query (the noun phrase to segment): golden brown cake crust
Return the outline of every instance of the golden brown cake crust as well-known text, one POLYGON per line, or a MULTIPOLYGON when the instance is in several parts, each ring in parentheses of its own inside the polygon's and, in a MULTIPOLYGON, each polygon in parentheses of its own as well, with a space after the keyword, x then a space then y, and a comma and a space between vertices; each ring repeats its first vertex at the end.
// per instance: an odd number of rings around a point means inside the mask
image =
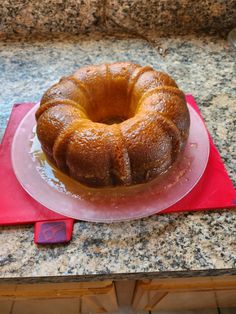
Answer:
POLYGON ((46 155, 61 170, 85 185, 97 187, 141 184, 152 180, 169 168, 182 152, 187 140, 190 122, 189 113, 183 93, 178 87, 173 79, 166 74, 153 70, 150 66, 143 67, 137 64, 125 62, 119 62, 110 64, 94 65, 81 68, 72 75, 64 78, 47 90, 41 100, 40 106, 36 113, 38 138, 46 155))

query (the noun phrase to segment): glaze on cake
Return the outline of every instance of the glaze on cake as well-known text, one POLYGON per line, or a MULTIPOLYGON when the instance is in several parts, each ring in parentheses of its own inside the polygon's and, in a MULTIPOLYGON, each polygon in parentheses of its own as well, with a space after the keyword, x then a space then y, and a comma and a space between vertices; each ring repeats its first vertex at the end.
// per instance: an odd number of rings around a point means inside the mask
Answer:
POLYGON ((116 62, 118 63, 87 66, 76 71, 73 75, 63 78, 56 84, 49 88, 43 96, 36 114, 37 124, 37 134, 43 150, 46 155, 59 169, 83 184, 94 187, 117 186, 128 186, 147 182, 167 171, 180 155, 187 141, 190 122, 189 114, 184 95, 172 78, 166 74, 154 70, 150 67, 126 62, 116 62))

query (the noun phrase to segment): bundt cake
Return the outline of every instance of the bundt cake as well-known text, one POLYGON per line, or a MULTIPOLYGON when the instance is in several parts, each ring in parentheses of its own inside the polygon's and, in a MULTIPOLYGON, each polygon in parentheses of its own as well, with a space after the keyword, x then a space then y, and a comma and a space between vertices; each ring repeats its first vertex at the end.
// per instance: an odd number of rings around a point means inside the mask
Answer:
POLYGON ((45 154, 59 169, 83 184, 94 187, 115 186, 126 186, 143 183, 151 180, 166 171, 176 160, 183 150, 188 136, 190 121, 189 113, 183 93, 178 87, 173 79, 164 73, 153 70, 150 66, 146 66, 125 62, 87 66, 76 71, 73 75, 65 77, 46 91, 41 100, 40 106, 36 113, 37 127, 37 135, 45 154))

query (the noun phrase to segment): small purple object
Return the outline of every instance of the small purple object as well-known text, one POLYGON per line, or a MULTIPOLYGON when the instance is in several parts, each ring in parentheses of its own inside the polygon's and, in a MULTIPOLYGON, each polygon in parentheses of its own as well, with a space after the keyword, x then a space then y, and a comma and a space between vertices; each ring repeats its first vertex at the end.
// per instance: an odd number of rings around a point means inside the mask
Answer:
POLYGON ((69 241, 71 238, 73 223, 68 224, 69 220, 60 220, 56 221, 50 221, 40 222, 36 223, 35 228, 35 243, 40 244, 41 244, 64 243, 69 241))

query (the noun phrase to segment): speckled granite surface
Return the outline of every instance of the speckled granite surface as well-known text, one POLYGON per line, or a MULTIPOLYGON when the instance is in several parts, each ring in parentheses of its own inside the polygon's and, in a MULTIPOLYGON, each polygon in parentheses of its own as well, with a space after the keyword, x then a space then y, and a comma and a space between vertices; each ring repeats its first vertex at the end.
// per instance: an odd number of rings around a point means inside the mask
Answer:
POLYGON ((97 0, 83 0, 79 1, 75 0, 69 0, 65 1, 61 0, 45 0, 41 1, 29 0, 3 0, 0 4, 0 34, 9 34, 13 33, 17 34, 21 34, 57 32, 67 32, 78 33, 83 32, 97 25, 99 19, 102 2, 97 0))
MULTIPOLYGON (((155 216, 137 221, 113 224, 100 224, 81 222, 75 224, 73 238, 69 245, 38 247, 33 244, 33 230, 32 226, 20 227, 1 227, 0 232, 0 278, 39 277, 49 276, 54 280, 86 279, 89 275, 91 279, 130 277, 193 275, 199 272, 203 274, 236 273, 236 210, 231 210, 164 215, 155 216)), ((109 37, 102 34, 96 34, 92 36, 46 39, 39 41, 25 41, 15 42, 11 40, 0 42, 0 81, 4 83, 0 96, 0 124, 1 138, 13 103, 25 101, 38 101, 44 90, 61 76, 70 73, 78 67, 87 64, 123 60, 127 60, 150 65, 157 69, 161 69, 172 75, 186 93, 191 93, 195 96, 208 127, 219 150, 232 179, 236 184, 236 131, 235 126, 236 106, 235 51, 222 39, 215 37, 198 37, 188 36, 173 38, 155 38, 156 48, 142 39, 109 37), (163 51, 161 56, 157 51, 163 51)))
POLYGON ((168 0, 137 0, 133 1, 127 0, 108 0, 106 7, 106 26, 114 28, 125 28, 144 34, 148 31, 156 31, 173 34, 173 33, 177 32, 189 33, 189 31, 219 31, 226 28, 232 28, 235 26, 236 14, 236 7, 234 1, 226 1, 218 0, 214 1, 202 0, 198 1, 186 0, 180 0, 176 1, 168 0))
POLYGON ((87 31, 89 29, 103 28, 107 30, 128 28, 130 30, 142 33, 155 30, 156 31, 173 33, 195 31, 216 31, 233 28, 236 24, 236 8, 234 0, 229 0, 225 1, 221 0, 201 0, 197 1, 191 0, 180 0, 176 1, 170 0, 109 0, 45 0, 41 1, 37 0, 3 0, 0 4, 0 34, 9 34, 16 33, 20 34, 58 32, 67 32, 77 34, 87 31))

